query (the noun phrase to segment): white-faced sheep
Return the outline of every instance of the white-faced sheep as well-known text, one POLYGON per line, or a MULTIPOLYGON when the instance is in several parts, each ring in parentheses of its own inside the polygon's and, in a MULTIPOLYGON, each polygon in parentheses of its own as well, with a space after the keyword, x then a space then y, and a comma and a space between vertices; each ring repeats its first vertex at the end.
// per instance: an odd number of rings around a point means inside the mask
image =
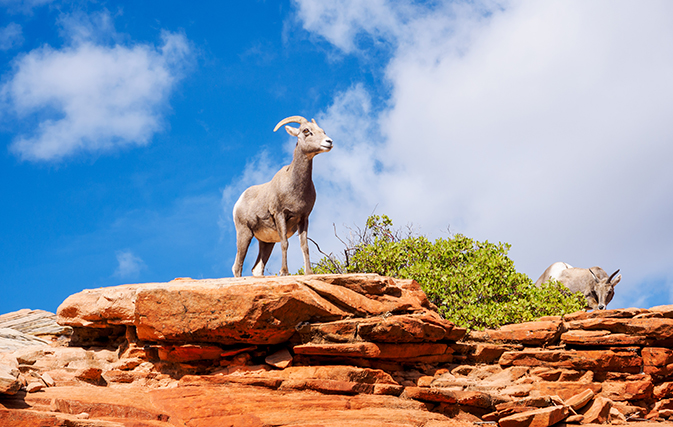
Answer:
POLYGON ((318 154, 332 150, 332 141, 317 124, 315 120, 309 121, 300 116, 293 116, 282 120, 274 127, 274 132, 284 125, 291 123, 300 124, 299 128, 285 126, 286 132, 298 138, 291 164, 278 171, 270 182, 253 186, 244 191, 234 206, 233 215, 237 238, 237 254, 232 270, 236 278, 241 276, 243 264, 247 251, 253 237, 257 238, 259 245, 259 253, 252 270, 253 276, 260 276, 264 274, 266 264, 276 242, 280 242, 282 251, 282 263, 280 275, 288 275, 287 258, 288 238, 298 231, 305 265, 305 274, 312 274, 307 238, 309 216, 315 203, 316 193, 312 178, 313 157, 318 154))

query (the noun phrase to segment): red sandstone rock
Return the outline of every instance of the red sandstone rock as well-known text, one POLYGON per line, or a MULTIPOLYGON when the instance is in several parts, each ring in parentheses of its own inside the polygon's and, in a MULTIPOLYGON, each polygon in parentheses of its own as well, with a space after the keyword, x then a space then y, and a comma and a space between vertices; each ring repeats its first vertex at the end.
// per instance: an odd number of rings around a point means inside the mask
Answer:
POLYGON ((367 332, 374 337, 386 337, 393 341, 452 339, 458 339, 465 331, 438 317, 417 283, 412 281, 398 281, 373 275, 317 276, 277 277, 200 280, 183 280, 160 284, 139 284, 83 291, 70 297, 58 308, 58 320, 63 325, 78 327, 109 328, 113 325, 132 325, 136 327, 138 339, 157 342, 204 342, 226 344, 277 344, 288 340, 295 332, 295 327, 303 322, 333 321, 353 316, 377 316, 389 312, 414 314, 412 317, 397 317, 374 324, 367 332), (375 295, 367 294, 368 289, 374 291, 375 295))
POLYGON ((615 401, 646 400, 652 398, 654 388, 651 380, 643 380, 639 381, 623 381, 625 382, 607 381, 602 383, 602 388, 601 395, 615 401))
POLYGON ((415 318, 411 316, 390 316, 374 321, 370 319, 360 323, 358 329, 358 336, 367 341, 389 343, 434 342, 444 338, 449 331, 453 328, 453 324, 449 322, 446 328, 435 323, 431 323, 419 318, 415 318))
POLYGON ((535 390, 539 392, 542 395, 555 395, 564 400, 572 398, 574 396, 584 392, 588 389, 592 391, 595 394, 601 393, 602 387, 602 383, 590 383, 568 382, 549 382, 543 381, 535 384, 535 390))
POLYGON ((636 345, 640 346, 647 345, 650 340, 645 336, 641 335, 613 334, 609 331, 597 330, 572 330, 562 334, 560 340, 564 343, 577 346, 631 346, 636 345))
POLYGON ((518 352, 507 352, 502 355, 499 362, 503 366, 543 366, 574 369, 578 370, 611 371, 637 373, 641 370, 642 358, 633 352, 618 352, 610 350, 565 351, 561 350, 526 350, 518 352))
POLYGON ((513 415, 500 419, 498 423, 500 427, 547 427, 557 423, 568 417, 570 413, 568 407, 564 406, 553 406, 551 407, 543 408, 513 415))
POLYGON ((669 377, 673 372, 673 349, 654 347, 644 347, 641 352, 643 360, 643 371, 655 377, 662 378, 669 377))
POLYGON ((517 324, 506 325, 498 329, 493 330, 491 329, 483 331, 483 333, 471 335, 471 337, 477 337, 491 341, 509 343, 528 345, 543 346, 555 342, 564 330, 563 322, 559 321, 537 321, 533 322, 528 322, 517 324))
POLYGON ((644 336, 652 340, 663 341, 673 338, 673 319, 667 318, 591 318, 583 320, 571 321, 567 322, 568 329, 573 330, 579 329, 586 330, 606 330, 614 333, 638 336, 644 336))
MULTIPOLYGON (((127 346, 119 350, 66 349, 40 353, 26 359, 34 365, 22 365, 22 380, 30 382, 48 369, 54 375, 56 386, 26 396, 28 406, 45 409, 47 405, 71 414, 92 411, 91 426, 99 426, 103 412, 113 414, 105 419, 117 425, 155 427, 168 423, 204 427, 224 425, 373 425, 425 426, 456 425, 438 412, 456 415, 467 409, 481 415, 509 396, 559 395, 571 403, 574 395, 597 393, 623 402, 615 402, 628 409, 653 403, 655 398, 666 398, 667 388, 663 383, 653 389, 650 375, 633 375, 642 368, 657 374, 654 381, 661 381, 672 369, 666 334, 668 311, 614 310, 566 316, 566 322, 574 328, 562 334, 563 343, 578 346, 634 346, 629 349, 570 351, 557 347, 552 350, 522 350, 522 345, 552 345, 565 327, 558 317, 474 334, 474 338, 511 342, 503 345, 487 341, 450 343, 466 332, 439 318, 416 282, 394 280, 373 275, 317 276, 230 279, 198 281, 187 279, 164 284, 128 285, 115 292, 87 291, 81 296, 91 307, 82 308, 75 297, 59 311, 62 318, 79 328, 108 328, 117 324, 127 325, 127 346), (452 361, 454 351, 459 361, 467 361, 473 365, 458 367, 444 378, 436 363, 452 361), (277 364, 274 352, 280 344, 296 350, 295 366, 287 367, 289 351, 277 364), (103 370, 89 380, 108 387, 80 383, 74 379, 85 368, 103 370), (213 372, 224 358, 219 374, 193 375, 198 372, 213 372), (646 347, 639 358, 640 346, 652 342, 658 347, 646 347), (65 384, 74 385, 68 395, 62 393, 65 384), (480 366, 475 363, 490 363, 500 357, 500 364, 480 366), (110 399, 113 392, 131 400, 110 399), (174 387, 148 392, 148 387, 174 387), (357 364, 362 367, 331 365, 338 363, 357 364), (264 360, 280 369, 260 364, 264 360), (85 388, 92 396, 77 392, 85 388), (100 391, 107 397, 93 398, 100 391)), ((494 421, 534 405, 512 407, 494 412, 494 421)), ((65 414, 46 418, 45 425, 66 425, 65 414)), ((550 419, 540 416, 526 419, 542 423, 550 419)), ((670 410, 663 404, 653 417, 670 410)), ((125 338, 123 327, 112 336, 125 338)), ((609 419, 621 422, 615 413, 609 419)))
POLYGON ((654 397, 658 400, 669 398, 673 397, 673 382, 664 382, 654 387, 653 392, 654 397))
POLYGON ((266 357, 265 360, 266 363, 280 369, 284 369, 288 367, 292 362, 293 358, 289 351, 285 348, 284 348, 266 357))
POLYGON ((656 306, 649 309, 650 312, 661 314, 663 317, 668 318, 673 318, 673 305, 659 305, 661 306, 656 306))
MULTIPOLYGON (((451 344, 451 347, 454 351, 454 360, 459 360, 470 363, 495 363, 505 351, 515 351, 523 349, 523 346, 518 344, 495 344, 483 342, 460 342, 451 344)), ((470 333, 470 337, 475 333, 474 331, 470 333)), ((480 330, 475 332, 478 333, 482 333, 480 330)))
POLYGON ((657 416, 661 410, 669 410, 673 409, 673 399, 664 399, 658 401, 647 416, 649 419, 653 416, 657 416))
POLYGON ((558 405, 559 403, 556 398, 551 398, 553 397, 548 395, 546 396, 530 397, 497 404, 496 409, 500 411, 507 409, 519 407, 528 407, 541 408, 558 405))
POLYGON ((200 360, 215 360, 221 358, 222 350, 220 347, 214 346, 208 346, 188 344, 187 345, 177 346, 162 346, 158 348, 158 355, 161 361, 178 362, 188 362, 200 360))
POLYGON ((626 308, 624 309, 596 310, 590 312, 580 311, 574 313, 563 315, 563 321, 568 322, 588 319, 603 318, 632 318, 640 314, 649 312, 648 310, 639 308, 626 308))
POLYGON ((407 360, 427 356, 441 356, 446 355, 450 358, 452 350, 445 344, 434 343, 402 344, 349 343, 351 344, 305 344, 296 346, 292 349, 296 354, 305 355, 338 356, 373 358, 386 359, 407 360))
POLYGON ((610 409, 609 416, 609 420, 610 424, 617 425, 623 425, 627 423, 627 419, 625 415, 620 412, 616 407, 612 406, 610 409))
POLYGON ((535 410, 539 409, 538 407, 520 406, 514 406, 507 408, 489 413, 482 416, 482 421, 497 421, 501 419, 512 415, 535 410))
POLYGON ((403 396, 408 398, 417 400, 435 402, 452 403, 452 404, 457 402, 456 396, 454 395, 453 391, 448 390, 419 387, 406 387, 403 396))
POLYGON ((359 341, 368 341, 386 343, 403 343, 437 341, 443 339, 451 332, 454 327, 452 323, 442 319, 434 312, 427 313, 350 319, 326 323, 315 323, 299 329, 300 334, 306 335, 306 340, 316 342, 334 342, 339 343, 359 341))
POLYGON ((592 400, 595 394, 592 389, 587 389, 583 392, 575 395, 565 400, 565 404, 571 408, 576 411, 582 408, 592 400))
POLYGON ((610 410, 612 406, 612 402, 608 399, 598 396, 593 401, 591 405, 582 413, 583 417, 582 424, 591 424, 589 423, 604 424, 609 420, 610 410))

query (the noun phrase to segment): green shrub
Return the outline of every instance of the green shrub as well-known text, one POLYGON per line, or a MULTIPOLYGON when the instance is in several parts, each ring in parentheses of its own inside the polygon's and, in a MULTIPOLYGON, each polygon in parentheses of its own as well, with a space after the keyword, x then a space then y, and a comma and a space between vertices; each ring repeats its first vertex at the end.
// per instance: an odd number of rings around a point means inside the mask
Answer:
POLYGON ((581 294, 572 294, 561 284, 555 281, 536 287, 527 275, 517 272, 512 261, 507 255, 511 245, 504 243, 479 242, 459 234, 447 239, 440 238, 433 242, 410 231, 393 230, 391 221, 386 215, 369 217, 364 230, 357 230, 355 239, 344 252, 343 260, 332 256, 325 256, 314 267, 314 273, 373 273, 400 278, 414 279, 420 284, 430 300, 437 306, 442 316, 460 326, 472 329, 494 328, 507 324, 533 320, 541 316, 558 315, 578 311, 584 307, 584 298, 581 294))

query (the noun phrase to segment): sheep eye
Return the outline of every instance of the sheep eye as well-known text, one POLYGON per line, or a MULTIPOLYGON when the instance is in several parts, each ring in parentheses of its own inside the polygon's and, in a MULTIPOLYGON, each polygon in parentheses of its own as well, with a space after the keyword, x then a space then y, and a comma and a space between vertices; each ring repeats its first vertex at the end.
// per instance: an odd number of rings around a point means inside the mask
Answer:
POLYGON ((304 129, 303 132, 305 136, 307 136, 311 134, 310 130, 308 129, 304 129))

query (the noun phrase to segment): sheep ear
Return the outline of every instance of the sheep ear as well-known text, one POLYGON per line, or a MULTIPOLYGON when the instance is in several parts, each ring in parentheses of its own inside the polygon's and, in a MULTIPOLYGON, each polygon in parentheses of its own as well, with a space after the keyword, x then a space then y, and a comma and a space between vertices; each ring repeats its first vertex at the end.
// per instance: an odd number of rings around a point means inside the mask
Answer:
POLYGON ((285 131, 286 129, 287 133, 295 137, 297 137, 299 134, 299 130, 298 128, 294 128, 290 126, 285 126, 285 131))
POLYGON ((617 276, 611 281, 611 283, 613 286, 616 286, 621 280, 622 276, 621 274, 617 276))

